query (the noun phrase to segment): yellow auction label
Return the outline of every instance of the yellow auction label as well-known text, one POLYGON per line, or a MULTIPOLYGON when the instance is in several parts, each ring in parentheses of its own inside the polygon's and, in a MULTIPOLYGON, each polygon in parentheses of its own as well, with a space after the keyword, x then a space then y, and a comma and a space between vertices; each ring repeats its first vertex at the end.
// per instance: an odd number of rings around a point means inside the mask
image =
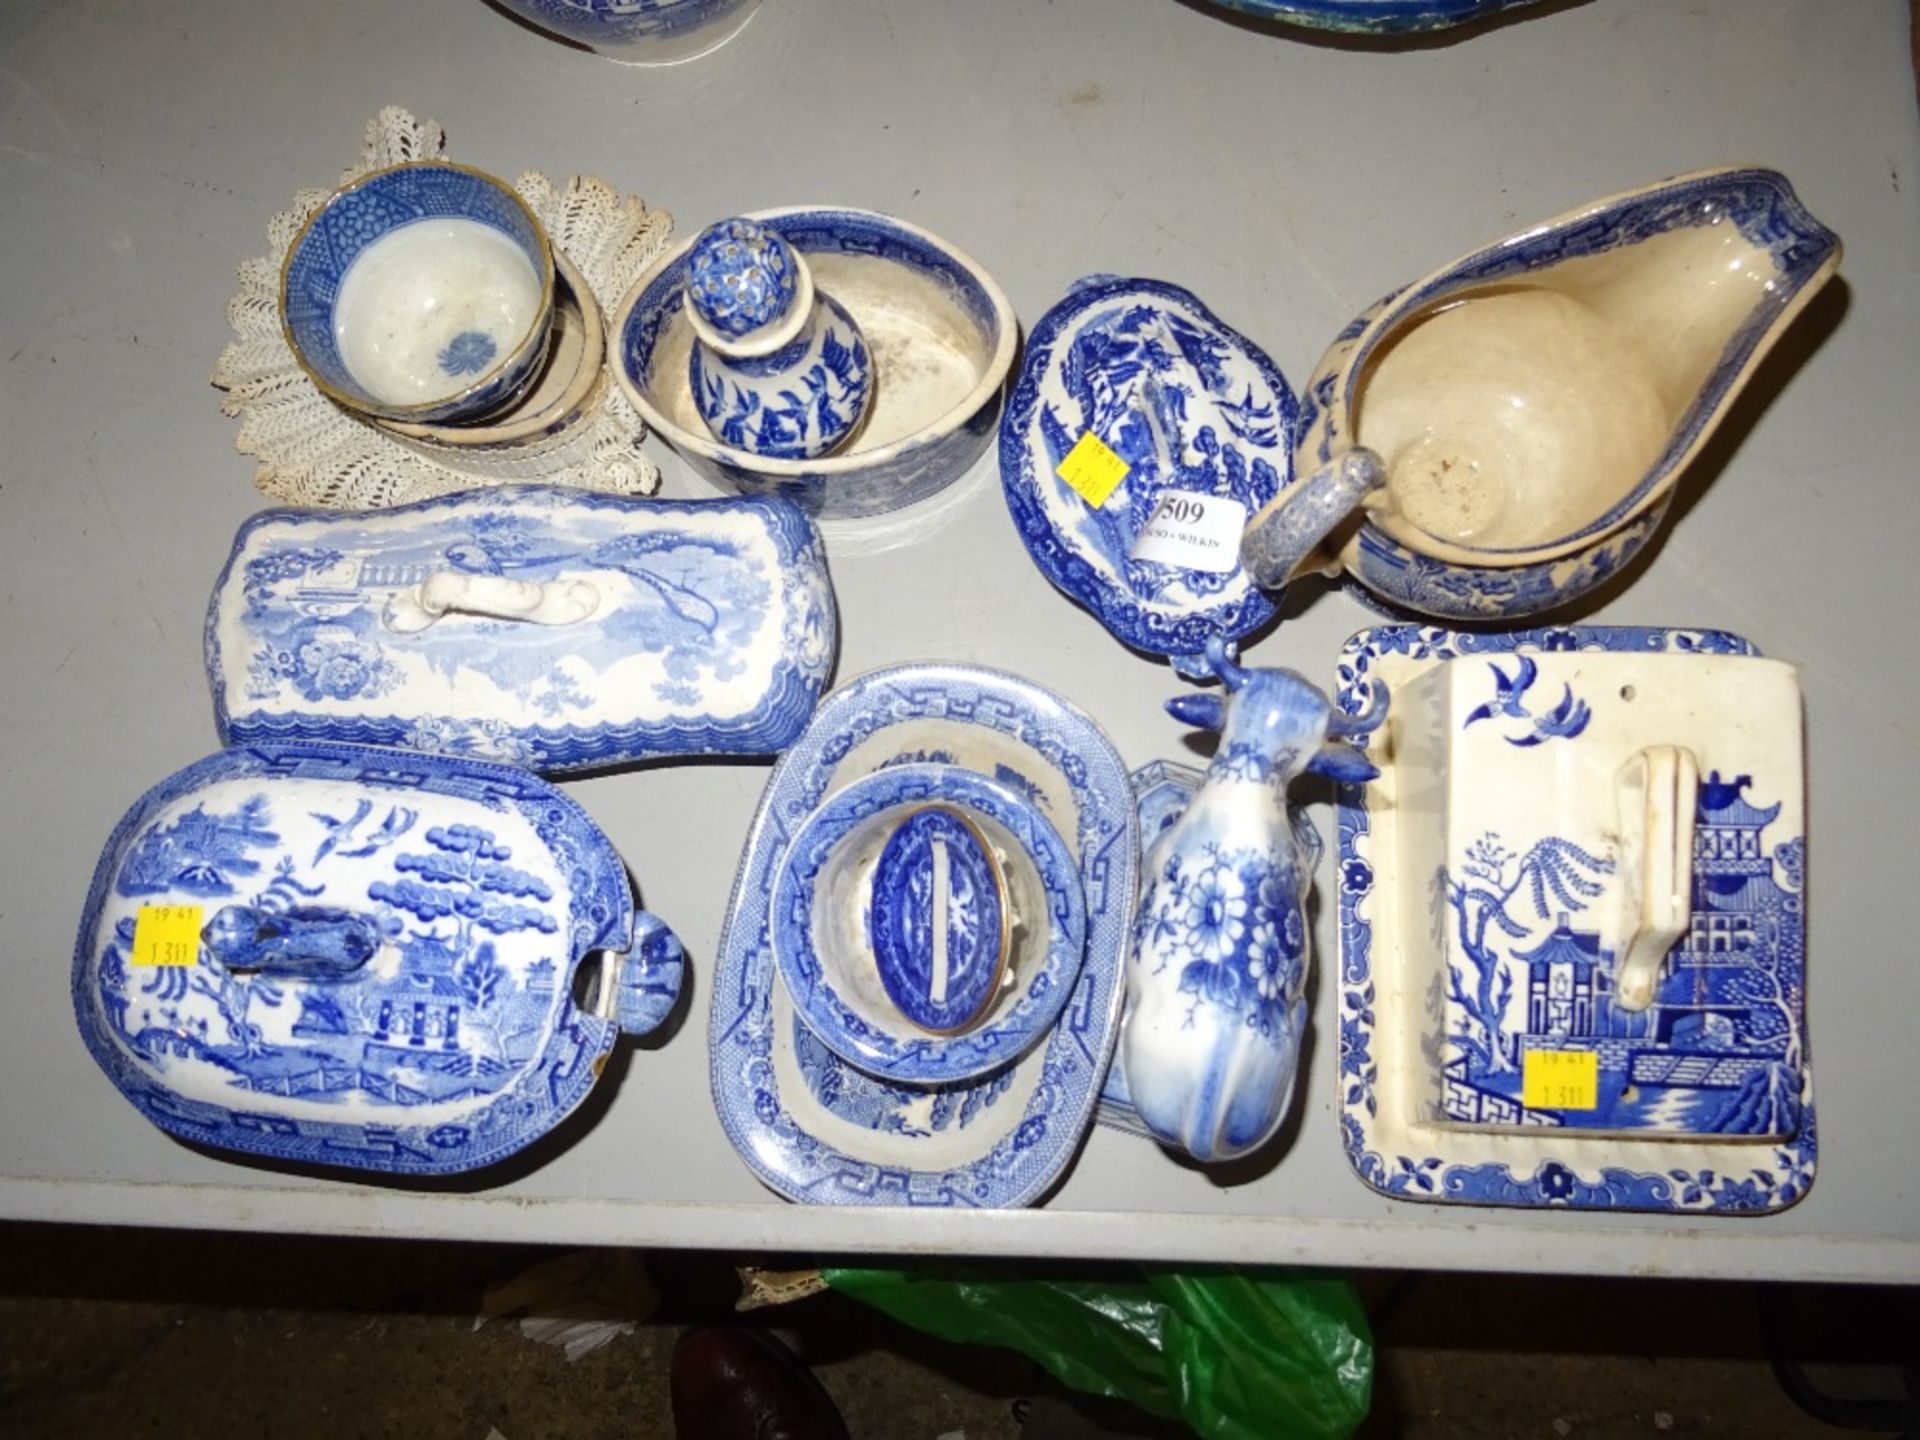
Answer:
POLYGON ((1598 1055, 1591 1050, 1536 1050, 1525 1053, 1523 1064, 1523 1103, 1526 1108, 1571 1111, 1589 1111, 1598 1108, 1598 1055))
POLYGON ((1056 468, 1058 476, 1095 508, 1102 506, 1127 474, 1130 468, 1124 460, 1090 431, 1082 436, 1056 468))
POLYGON ((142 905, 136 919, 132 961, 134 966, 192 966, 196 961, 202 924, 202 907, 194 905, 142 905))

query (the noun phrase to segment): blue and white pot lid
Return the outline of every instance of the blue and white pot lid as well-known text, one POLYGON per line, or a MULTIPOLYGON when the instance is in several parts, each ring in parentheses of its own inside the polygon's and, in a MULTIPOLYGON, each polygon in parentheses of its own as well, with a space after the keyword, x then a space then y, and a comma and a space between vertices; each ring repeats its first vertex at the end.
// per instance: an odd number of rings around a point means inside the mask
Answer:
POLYGON ((141 1113, 185 1141, 290 1162, 417 1175, 464 1171, 499 1162, 548 1132, 586 1097, 618 1032, 648 1033, 674 1008, 684 964, 673 932, 634 906, 627 875, 612 845, 575 802, 523 770, 470 760, 311 741, 230 748, 186 767, 138 800, 108 840, 90 889, 74 955, 73 992, 79 1030, 99 1066, 141 1113))
POLYGON ((827 695, 808 730, 776 765, 750 833, 716 955, 710 1030, 711 1079, 716 1108, 735 1149, 763 1182, 787 1198, 810 1203, 948 1208, 1014 1207, 1032 1204, 1053 1188, 1081 1144, 1115 1043, 1140 855, 1128 770, 1092 719, 1046 689, 1003 672, 958 665, 916 664, 871 673, 827 695), (840 1060, 802 1023, 778 975, 770 937, 772 884, 787 846, 799 824, 841 786, 894 765, 928 761, 963 766, 1026 795, 1077 855, 1086 905, 1086 951, 1063 1013, 1049 1035, 1015 1062, 973 1082, 919 1088, 878 1080, 840 1060))
POLYGON ((312 739, 392 746, 513 763, 549 773, 667 756, 776 753, 801 732, 837 655, 837 618, 821 538, 799 507, 778 498, 679 501, 635 500, 551 486, 525 485, 476 490, 374 513, 265 510, 242 525, 213 597, 206 625, 207 662, 221 735, 228 743, 312 739))
POLYGON ((1017 530, 1043 574, 1131 647, 1172 658, 1185 674, 1210 675, 1201 652, 1213 636, 1235 641, 1272 618, 1281 594, 1257 589, 1238 564, 1239 538, 1245 519, 1290 483, 1298 419, 1297 399, 1270 358, 1182 288, 1155 280, 1092 276, 1079 282, 1031 329, 1019 378, 1000 423, 1000 462, 1005 496, 1017 530), (1063 473, 1087 478, 1078 489, 1063 473))

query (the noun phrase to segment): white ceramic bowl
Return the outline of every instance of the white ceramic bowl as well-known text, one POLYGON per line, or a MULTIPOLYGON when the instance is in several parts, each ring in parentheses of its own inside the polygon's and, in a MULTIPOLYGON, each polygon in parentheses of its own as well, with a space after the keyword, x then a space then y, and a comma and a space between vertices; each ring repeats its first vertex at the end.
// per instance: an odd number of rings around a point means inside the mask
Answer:
POLYGON ((819 291, 841 302, 865 334, 875 367, 872 405, 859 431, 837 452, 817 459, 772 459, 716 441, 699 414, 687 379, 693 334, 683 297, 691 239, 654 263, 625 296, 612 324, 615 375, 645 419, 703 477, 723 489, 745 494, 782 494, 821 518, 848 518, 881 514, 926 499, 956 480, 976 462, 995 434, 1001 394, 1017 345, 1017 319, 1003 291, 974 260, 937 237, 896 218, 856 209, 799 207, 751 213, 748 217, 776 231, 804 256, 819 291))

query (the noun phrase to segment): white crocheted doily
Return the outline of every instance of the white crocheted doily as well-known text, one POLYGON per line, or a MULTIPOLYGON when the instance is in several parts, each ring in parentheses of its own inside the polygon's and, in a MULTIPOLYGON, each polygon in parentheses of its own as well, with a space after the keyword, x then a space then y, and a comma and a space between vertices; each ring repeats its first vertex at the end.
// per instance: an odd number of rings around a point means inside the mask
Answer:
MULTIPOLYGON (((304 189, 269 223, 270 254, 239 265, 240 290, 229 303, 228 316, 237 337, 222 353, 211 380, 223 392, 222 411, 242 421, 235 448, 259 461, 254 484, 270 497, 303 505, 345 509, 383 508, 487 484, 540 480, 614 493, 650 495, 660 487, 660 471, 639 450, 645 424, 617 385, 605 385, 600 402, 554 434, 510 451, 461 456, 457 466, 352 415, 324 397, 300 369, 282 333, 278 311, 279 274, 287 249, 307 218, 332 192, 304 189)), ((514 183, 548 231, 552 243, 576 264, 608 316, 640 271, 664 250, 672 234, 672 218, 594 177, 574 176, 561 188, 539 171, 527 171, 514 183)), ((342 172, 340 184, 376 168, 445 155, 445 132, 437 123, 389 106, 368 123, 360 160, 342 172)))

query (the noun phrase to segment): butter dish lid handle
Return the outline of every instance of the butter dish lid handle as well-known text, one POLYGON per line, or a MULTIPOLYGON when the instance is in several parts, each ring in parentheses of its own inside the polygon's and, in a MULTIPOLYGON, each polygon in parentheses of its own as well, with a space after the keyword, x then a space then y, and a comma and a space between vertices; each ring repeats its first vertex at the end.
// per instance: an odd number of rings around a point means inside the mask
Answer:
POLYGON ((1690 922, 1695 823, 1699 781, 1698 758, 1686 747, 1656 744, 1643 749, 1623 764, 1617 779, 1623 848, 1622 861, 1628 939, 1616 987, 1616 1001, 1623 1010, 1641 1012, 1651 1005, 1665 959, 1675 944, 1687 934, 1690 922))
POLYGON ((396 594, 388 604, 384 618, 388 629, 405 634, 422 632, 449 614, 458 613, 549 626, 577 624, 598 611, 602 598, 596 585, 582 579, 558 579, 548 583, 443 570, 430 574, 418 584, 396 594))

